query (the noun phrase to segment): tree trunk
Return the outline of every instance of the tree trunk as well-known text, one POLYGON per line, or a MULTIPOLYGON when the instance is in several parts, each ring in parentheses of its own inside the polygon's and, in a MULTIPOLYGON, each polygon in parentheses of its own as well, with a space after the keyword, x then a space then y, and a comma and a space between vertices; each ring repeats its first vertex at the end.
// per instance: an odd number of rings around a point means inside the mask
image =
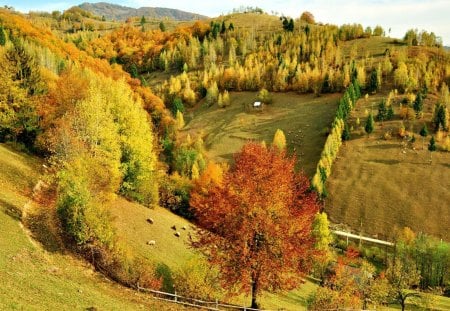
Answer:
POLYGON ((400 301, 401 303, 401 310, 404 311, 405 309, 405 300, 407 299, 402 297, 400 301))
POLYGON ((257 294, 258 288, 257 281, 253 280, 255 281, 252 281, 251 296, 252 294, 251 303, 251 308, 258 309, 259 309, 259 306, 257 300, 257 294))

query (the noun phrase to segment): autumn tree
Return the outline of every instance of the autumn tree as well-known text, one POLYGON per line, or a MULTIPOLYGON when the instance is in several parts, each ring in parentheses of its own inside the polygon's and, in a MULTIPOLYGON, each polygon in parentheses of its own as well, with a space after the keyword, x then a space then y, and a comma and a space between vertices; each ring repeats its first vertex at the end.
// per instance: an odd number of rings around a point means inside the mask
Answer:
POLYGON ((277 129, 274 135, 272 145, 276 147, 280 150, 284 150, 286 147, 286 139, 285 135, 283 131, 279 129, 277 129))
POLYGON ((273 98, 269 91, 268 90, 263 88, 263 89, 260 90, 257 96, 257 99, 263 103, 266 104, 270 104, 273 102, 273 98))
POLYGON ((320 213, 316 214, 313 224, 313 235, 315 239, 315 248, 318 252, 314 256, 314 270, 316 277, 323 279, 325 271, 329 264, 333 258, 333 254, 330 247, 330 243, 333 241, 333 237, 329 227, 329 223, 327 215, 324 211, 320 213))
POLYGON ((304 11, 301 15, 300 17, 300 21, 310 24, 315 24, 315 19, 312 13, 308 11, 304 11))
POLYGON ((406 301, 409 298, 418 296, 418 293, 410 289, 414 286, 418 285, 420 280, 420 274, 416 267, 415 263, 411 258, 407 257, 402 258, 398 258, 389 262, 387 272, 386 270, 386 275, 392 287, 392 297, 401 305, 402 311, 405 311, 406 301))
POLYGON ((309 257, 313 246, 313 239, 311 233, 311 225, 318 208, 316 195, 309 191, 309 183, 307 177, 294 171, 295 159, 286 157, 286 153, 273 148, 268 148, 256 143, 247 143, 235 157, 235 165, 223 178, 222 186, 213 186, 207 193, 194 191, 191 196, 191 206, 197 219, 198 237, 191 245, 205 253, 212 265, 219 267, 224 287, 239 292, 251 293, 252 307, 258 308, 258 298, 263 291, 274 291, 294 288, 301 282, 300 273, 307 271, 304 262, 309 257))
POLYGON ((176 115, 176 121, 177 127, 178 129, 182 129, 185 125, 184 116, 183 118, 183 113, 179 110, 177 110, 176 115))

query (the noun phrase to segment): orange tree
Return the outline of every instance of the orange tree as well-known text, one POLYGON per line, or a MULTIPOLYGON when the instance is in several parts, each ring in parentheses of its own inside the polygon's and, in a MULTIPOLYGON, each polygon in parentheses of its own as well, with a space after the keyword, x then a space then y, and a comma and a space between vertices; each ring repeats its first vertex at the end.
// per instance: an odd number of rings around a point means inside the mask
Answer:
POLYGON ((310 191, 309 181, 306 176, 295 172, 295 158, 286 156, 285 151, 274 148, 270 148, 254 143, 247 143, 235 157, 235 165, 224 175, 222 183, 214 185, 207 190, 195 188, 191 195, 191 206, 196 216, 198 228, 197 237, 192 243, 193 247, 201 250, 207 257, 211 263, 220 269, 223 286, 231 291, 251 293, 253 308, 258 307, 257 299, 262 291, 274 291, 291 289, 301 284, 301 275, 309 268, 308 259, 313 251, 313 239, 311 233, 311 227, 314 216, 318 210, 318 204, 316 194, 310 191))

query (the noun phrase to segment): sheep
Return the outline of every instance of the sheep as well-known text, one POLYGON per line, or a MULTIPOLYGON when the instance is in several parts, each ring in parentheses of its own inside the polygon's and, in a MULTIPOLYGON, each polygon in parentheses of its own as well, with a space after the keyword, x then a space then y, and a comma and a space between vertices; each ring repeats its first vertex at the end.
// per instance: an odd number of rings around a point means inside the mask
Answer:
POLYGON ((147 220, 146 220, 149 224, 153 224, 154 222, 155 221, 151 218, 147 218, 147 220))
POLYGON ((173 234, 177 237, 180 237, 181 236, 180 232, 176 231, 178 232, 176 232, 173 234))
POLYGON ((174 225, 170 228, 176 231, 176 226, 174 225))
POLYGON ((154 240, 149 240, 148 242, 147 240, 147 245, 151 245, 151 246, 156 244, 156 241, 154 240))

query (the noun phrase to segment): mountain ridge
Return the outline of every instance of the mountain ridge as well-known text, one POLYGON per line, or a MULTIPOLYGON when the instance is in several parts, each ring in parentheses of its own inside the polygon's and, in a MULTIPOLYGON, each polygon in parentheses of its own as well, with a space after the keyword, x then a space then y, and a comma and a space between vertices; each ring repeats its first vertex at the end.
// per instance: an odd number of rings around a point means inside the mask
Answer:
POLYGON ((176 9, 157 7, 147 7, 133 8, 105 2, 91 3, 85 2, 77 6, 82 9, 90 12, 98 16, 102 16, 109 20, 125 20, 130 17, 143 16, 150 18, 168 18, 181 21, 199 20, 209 18, 206 16, 176 9))

